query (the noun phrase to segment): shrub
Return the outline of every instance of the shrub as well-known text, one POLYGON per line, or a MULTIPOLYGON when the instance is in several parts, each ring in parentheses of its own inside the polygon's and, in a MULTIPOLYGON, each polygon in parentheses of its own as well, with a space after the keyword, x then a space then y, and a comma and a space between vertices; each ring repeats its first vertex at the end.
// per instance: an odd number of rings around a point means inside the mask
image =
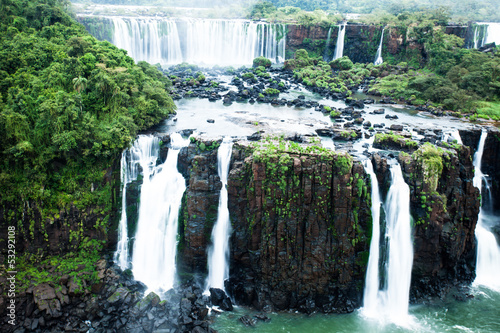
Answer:
POLYGON ((253 67, 255 68, 261 66, 268 68, 271 67, 271 60, 267 58, 261 56, 256 58, 253 61, 253 67))
POLYGON ((339 58, 332 61, 329 64, 332 69, 348 70, 352 69, 354 65, 352 61, 346 56, 341 57, 343 58, 339 58))

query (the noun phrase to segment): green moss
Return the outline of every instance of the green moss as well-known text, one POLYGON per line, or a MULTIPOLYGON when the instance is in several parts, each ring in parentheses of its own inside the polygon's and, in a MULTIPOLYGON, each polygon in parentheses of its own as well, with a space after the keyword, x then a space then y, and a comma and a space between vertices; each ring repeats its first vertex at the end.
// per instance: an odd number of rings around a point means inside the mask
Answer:
POLYGON ((417 163, 420 167, 423 173, 424 182, 428 184, 430 192, 436 191, 439 179, 441 175, 443 168, 443 157, 442 159, 443 152, 433 145, 427 142, 412 154, 412 157, 417 163))

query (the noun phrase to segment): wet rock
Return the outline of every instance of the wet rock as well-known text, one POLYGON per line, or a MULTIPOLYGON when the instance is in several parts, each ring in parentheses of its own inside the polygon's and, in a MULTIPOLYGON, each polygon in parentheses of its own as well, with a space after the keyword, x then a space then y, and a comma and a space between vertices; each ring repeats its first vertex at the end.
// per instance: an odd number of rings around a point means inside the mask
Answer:
POLYGON ((247 140, 252 141, 259 141, 262 137, 261 133, 263 132, 260 131, 258 132, 256 132, 249 136, 247 136, 247 140))
POLYGON ((390 119, 394 120, 400 118, 396 115, 385 115, 385 119, 390 119))
POLYGON ((247 315, 240 317, 239 320, 244 325, 247 327, 255 327, 256 325, 256 320, 253 318, 247 315))
POLYGON ((315 130, 318 135, 321 136, 326 136, 328 137, 332 135, 333 133, 332 129, 325 128, 323 129, 317 129, 315 130))
POLYGON ((393 124, 390 126, 390 130, 395 131, 403 131, 404 127, 403 125, 399 125, 393 124))
POLYGON ((385 109, 377 109, 373 111, 373 114, 383 114, 385 113, 385 109))
POLYGON ((207 119, 207 122, 210 123, 215 123, 215 120, 213 119, 207 119))
POLYGON ((231 301, 229 297, 227 296, 223 290, 215 288, 210 288, 209 291, 210 291, 210 295, 211 301, 214 306, 219 306, 220 309, 224 311, 231 311, 233 310, 233 306, 231 301))

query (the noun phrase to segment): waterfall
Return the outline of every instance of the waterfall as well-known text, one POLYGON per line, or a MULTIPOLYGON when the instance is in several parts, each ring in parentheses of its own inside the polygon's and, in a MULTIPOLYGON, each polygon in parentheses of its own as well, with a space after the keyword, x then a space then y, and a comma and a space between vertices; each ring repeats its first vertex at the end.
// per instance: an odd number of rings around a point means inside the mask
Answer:
POLYGON ((342 24, 344 25, 339 26, 339 30, 337 40, 334 56, 334 60, 342 57, 343 56, 344 42, 346 26, 347 23, 342 24))
POLYGON ((450 141, 450 137, 452 141, 456 141, 457 144, 461 144, 462 145, 463 143, 458 130, 457 129, 453 129, 455 130, 448 131, 444 133, 443 134, 442 142, 448 143, 450 141))
POLYGON ((488 22, 490 23, 485 23, 487 26, 486 32, 483 43, 481 46, 490 43, 495 42, 496 45, 500 45, 500 23, 488 22))
POLYGON ((160 139, 150 136, 140 136, 138 140, 143 150, 154 152, 139 161, 143 171, 143 183, 141 188, 139 214, 137 229, 133 251, 132 263, 134 278, 146 284, 149 290, 161 293, 172 288, 176 277, 176 260, 178 217, 183 194, 186 188, 185 180, 177 169, 177 160, 180 149, 188 144, 190 140, 184 140, 177 132, 171 135, 171 147, 168 151, 167 160, 162 164, 158 164, 160 139))
POLYGON ((383 28, 379 45, 377 51, 374 63, 374 65, 379 65, 383 63, 382 52, 382 48, 384 33, 385 28, 383 28))
POLYGON ((332 28, 330 27, 327 34, 327 38, 326 42, 323 56, 323 60, 326 62, 328 62, 328 52, 331 40, 331 36, 332 28))
POLYGON ((182 54, 177 26, 174 21, 164 20, 160 20, 153 18, 133 18, 111 17, 114 27, 113 44, 120 48, 127 50, 130 56, 136 61, 146 61, 152 64, 170 65, 182 62, 182 54))
POLYGON ((137 61, 143 60, 153 64, 158 63, 163 66, 187 62, 193 64, 209 66, 217 65, 230 66, 252 65, 253 59, 260 56, 268 58, 274 63, 284 62, 286 47, 286 27, 281 24, 273 24, 240 20, 204 19, 192 19, 174 20, 158 18, 135 18, 111 17, 114 27, 113 44, 128 51, 129 55, 137 61))
POLYGON ((145 136, 141 135, 134 143, 132 147, 123 151, 121 159, 121 172, 122 194, 122 208, 118 231, 118 239, 117 250, 114 255, 114 261, 119 265, 122 270, 128 269, 130 265, 129 260, 129 252, 128 221, 126 211, 126 207, 127 185, 139 178, 140 170, 151 165, 155 164, 159 154, 159 150, 158 139, 151 136, 145 136))
POLYGON ((231 229, 231 225, 229 217, 227 183, 233 143, 230 137, 225 137, 222 143, 218 150, 218 174, 222 184, 220 194, 217 220, 212 232, 212 246, 209 250, 208 263, 207 291, 210 288, 216 288, 224 290, 224 281, 229 278, 229 240, 231 229))
POLYGON ((485 176, 481 170, 481 162, 484 150, 484 147, 487 135, 487 131, 482 130, 479 145, 474 157, 473 163, 475 171, 473 182, 474 186, 478 188, 481 194, 483 182, 488 193, 487 200, 482 194, 481 197, 483 198, 478 217, 478 221, 475 232, 477 244, 476 278, 473 284, 484 286, 494 290, 500 291, 500 249, 495 236, 489 229, 491 224, 495 223, 495 218, 485 212, 485 201, 491 202, 491 193, 485 176))
MULTIPOLYGON (((389 321, 398 325, 404 326, 408 325, 410 318, 408 314, 410 285, 413 260, 413 250, 411 234, 411 220, 409 204, 410 200, 410 190, 403 177, 400 164, 390 166, 392 183, 389 189, 384 209, 386 213, 386 220, 387 228, 385 236, 388 243, 388 258, 385 268, 385 289, 377 291, 373 289, 378 288, 377 281, 372 268, 367 276, 368 291, 365 290, 366 299, 363 314, 370 317, 389 321)), ((375 246, 373 238, 370 250, 375 246)), ((379 263, 373 262, 372 266, 379 263)))
POLYGON ((123 151, 121 159, 121 175, 120 175, 122 186, 122 195, 121 216, 119 224, 118 233, 118 238, 117 249, 114 255, 114 262, 123 270, 129 269, 128 255, 129 257, 128 238, 127 220, 126 207, 126 190, 128 181, 127 166, 126 155, 126 151, 123 151))
POLYGON ((479 48, 478 47, 479 31, 478 26, 475 26, 473 38, 473 48, 475 49, 479 48))
POLYGON ((372 224, 372 237, 370 247, 370 252, 367 269, 366 277, 366 281, 364 293, 364 300, 363 313, 370 317, 374 316, 377 310, 377 298, 380 282, 379 277, 380 241, 380 216, 381 200, 378 182, 378 180, 374 172, 372 163, 368 158, 364 164, 365 169, 370 177, 371 183, 371 202, 372 224))

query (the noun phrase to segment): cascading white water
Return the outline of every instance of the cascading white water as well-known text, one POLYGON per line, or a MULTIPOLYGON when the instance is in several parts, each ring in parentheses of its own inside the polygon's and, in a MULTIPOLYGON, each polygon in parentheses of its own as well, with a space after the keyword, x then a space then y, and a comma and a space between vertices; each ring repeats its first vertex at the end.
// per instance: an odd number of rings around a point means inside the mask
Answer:
MULTIPOLYGON (((481 285, 494 290, 500 291, 500 248, 497 242, 495 235, 490 231, 489 226, 497 217, 487 214, 484 209, 484 204, 485 200, 483 194, 483 198, 478 217, 478 221, 475 232, 477 244, 476 278, 474 282, 475 285, 481 285)), ((489 195, 491 194, 485 176, 481 170, 481 162, 484 150, 484 147, 487 136, 487 131, 482 131, 478 148, 474 156, 473 164, 475 169, 475 173, 473 181, 474 186, 478 188, 481 194, 482 194, 483 180, 489 195)), ((491 197, 487 198, 491 201, 491 197)))
MULTIPOLYGON (((388 243, 388 259, 386 265, 386 287, 376 293, 376 299, 374 296, 375 292, 371 288, 369 297, 365 302, 366 311, 362 312, 368 317, 375 318, 382 321, 387 321, 402 326, 407 326, 410 322, 410 317, 408 313, 409 301, 409 294, 411 278, 411 273, 413 261, 413 249, 411 233, 411 220, 409 204, 410 202, 410 190, 403 177, 400 165, 396 164, 391 166, 392 183, 389 189, 385 205, 386 219, 387 228, 385 237, 388 243)), ((377 283, 374 281, 369 281, 372 287, 377 283)), ((373 278, 372 271, 369 278, 373 278)))
POLYGON ((448 142, 450 138, 455 141, 456 141, 457 144, 461 144, 462 145, 463 143, 458 130, 455 129, 455 130, 448 131, 444 133, 443 132, 443 137, 442 141, 448 143, 448 142))
POLYGON ((377 51, 374 63, 374 65, 379 65, 383 63, 382 52, 383 39, 384 35, 385 28, 383 28, 381 37, 379 45, 377 51))
POLYGON ((159 139, 154 137, 141 135, 134 143, 132 147, 124 151, 121 158, 121 172, 122 194, 122 208, 118 231, 118 239, 117 250, 114 255, 114 261, 119 265, 122 270, 128 269, 130 265, 129 258, 128 220, 126 212, 126 205, 127 185, 136 180, 140 174, 140 170, 155 164, 159 154, 159 139))
POLYGON ((174 21, 164 20, 160 20, 153 18, 133 18, 111 17, 114 27, 113 44, 128 51, 129 55, 137 61, 146 61, 152 64, 157 64, 166 65, 182 63, 182 54, 177 26, 174 21))
POLYGON ((142 160, 140 164, 143 170, 143 183, 141 189, 139 213, 137 228, 133 250, 132 263, 134 278, 146 284, 150 290, 160 293, 171 289, 174 285, 176 274, 176 261, 178 216, 183 194, 186 188, 185 179, 177 170, 177 159, 181 148, 188 145, 189 140, 184 140, 177 132, 171 135, 171 147, 168 151, 167 159, 163 164, 157 165, 157 160, 159 156, 159 139, 149 136, 140 137, 146 144, 154 147, 145 146, 146 150, 153 149, 156 155, 152 154, 151 158, 142 160))
POLYGON ((393 322, 404 324, 407 322, 409 301, 409 294, 411 279, 411 273, 413 261, 413 249, 411 233, 411 220, 409 204, 410 202, 410 191, 409 187, 405 182, 401 170, 401 166, 398 164, 390 167, 392 183, 388 193, 385 210, 387 217, 387 236, 389 240, 389 257, 387 265, 387 289, 385 293, 385 307, 389 316, 393 322))
POLYGON ((475 27, 473 37, 473 48, 476 49, 478 48, 479 30, 477 26, 475 26, 475 27))
POLYGON ((128 236, 128 230, 127 223, 128 223, 126 211, 126 192, 128 180, 126 155, 126 151, 123 151, 121 159, 121 172, 122 194, 122 208, 118 231, 118 238, 117 249, 114 255, 114 260, 117 265, 123 270, 128 269, 129 265, 128 236))
POLYGON ((327 34, 327 38, 324 51, 323 60, 326 62, 328 62, 328 51, 330 44, 331 40, 331 36, 332 28, 330 27, 327 34))
POLYGON ((487 26, 486 32, 483 43, 480 46, 490 43, 494 42, 497 44, 495 45, 500 45, 500 23, 490 22, 486 23, 480 23, 482 24, 486 24, 487 26))
POLYGON ((345 23, 340 26, 339 25, 339 29, 336 46, 334 54, 334 60, 342 57, 343 55, 344 43, 346 27, 347 23, 345 23))
POLYGON ((242 20, 202 19, 186 19, 179 21, 157 18, 134 18, 112 17, 114 28, 113 43, 118 47, 125 49, 137 61, 143 60, 153 64, 159 63, 164 66, 186 62, 193 64, 209 66, 217 65, 232 66, 251 65, 255 57, 262 56, 268 58, 275 63, 281 63, 285 60, 286 37, 286 27, 281 24, 272 24, 242 20), (186 25, 186 29, 181 30, 186 34, 180 34, 181 28, 177 25, 186 25))
POLYGON ((381 200, 378 182, 371 160, 368 159, 363 163, 366 171, 370 177, 371 183, 371 202, 372 224, 372 237, 370 247, 370 252, 367 269, 364 296, 364 302, 362 312, 368 317, 375 317, 377 313, 379 284, 380 284, 379 276, 380 242, 380 216, 381 200))
POLYGON ((216 288, 224 290, 224 282, 229 276, 229 239, 231 231, 231 225, 229 217, 227 183, 228 176, 233 143, 230 137, 225 137, 222 143, 218 150, 218 174, 222 184, 220 194, 217 220, 212 231, 212 245, 209 250, 208 261, 208 273, 206 291, 210 288, 216 288))

